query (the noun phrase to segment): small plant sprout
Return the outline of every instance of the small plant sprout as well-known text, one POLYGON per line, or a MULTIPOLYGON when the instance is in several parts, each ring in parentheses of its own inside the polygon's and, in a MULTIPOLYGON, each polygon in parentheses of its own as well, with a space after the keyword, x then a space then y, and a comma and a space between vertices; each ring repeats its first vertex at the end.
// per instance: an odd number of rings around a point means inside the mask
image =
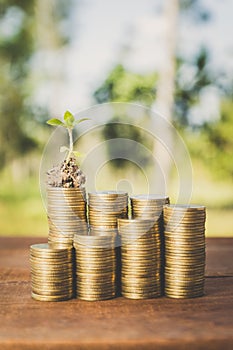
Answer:
POLYGON ((77 157, 81 157, 82 155, 79 151, 74 151, 73 146, 73 130, 75 126, 87 120, 91 120, 88 118, 84 118, 77 120, 75 119, 73 114, 71 112, 67 111, 66 111, 63 116, 64 122, 56 118, 51 119, 47 121, 47 124, 54 126, 61 126, 67 129, 69 137, 69 148, 65 146, 61 146, 60 148, 60 152, 68 152, 66 159, 67 163, 72 157, 72 156, 77 157))

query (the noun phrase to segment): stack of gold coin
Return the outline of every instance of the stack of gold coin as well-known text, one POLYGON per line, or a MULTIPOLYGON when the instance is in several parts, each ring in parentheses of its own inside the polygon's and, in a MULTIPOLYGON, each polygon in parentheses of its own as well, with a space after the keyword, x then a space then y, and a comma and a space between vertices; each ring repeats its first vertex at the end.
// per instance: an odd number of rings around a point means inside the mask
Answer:
POLYGON ((134 196, 130 198, 131 200, 132 214, 133 218, 148 219, 155 218, 155 220, 161 219, 163 210, 163 205, 168 204, 169 204, 169 197, 165 196, 156 195, 150 194, 146 195, 140 195, 134 196))
POLYGON ((189 298, 202 296, 204 292, 205 255, 205 227, 206 211, 204 206, 194 205, 166 205, 164 208, 164 219, 165 229, 164 233, 165 237, 165 295, 174 298, 189 298))
POLYGON ((115 240, 115 236, 111 234, 101 235, 81 235, 77 234, 74 238, 74 243, 76 259, 76 296, 80 299, 89 301, 104 300, 114 298, 116 295, 116 263, 115 240))
POLYGON ((160 244, 161 259, 160 260, 161 264, 160 268, 161 274, 160 273, 161 279, 162 293, 163 295, 164 283, 164 242, 163 211, 163 206, 170 203, 169 197, 160 195, 152 194, 146 195, 138 195, 131 197, 131 202, 132 214, 133 218, 140 219, 150 219, 154 218, 155 222, 155 230, 158 237, 158 244, 160 244))
POLYGON ((73 248, 65 248, 59 249, 51 248, 49 244, 35 244, 30 247, 31 282, 32 294, 31 294, 34 299, 42 301, 58 301, 67 300, 73 297, 74 293, 73 288, 73 277, 74 269, 73 271, 74 263, 73 248))
POLYGON ((116 238, 115 239, 115 244, 116 264, 116 295, 119 296, 121 295, 121 241, 120 237, 118 233, 118 229, 116 228, 111 228, 99 226, 93 226, 91 227, 90 228, 90 234, 93 235, 102 236, 111 235, 116 238))
POLYGON ((55 246, 59 246, 68 247, 72 246, 73 242, 73 237, 75 233, 87 233, 86 201, 85 188, 69 188, 49 187, 47 190, 47 208, 48 212, 49 234, 48 241, 55 246))
POLYGON ((133 299, 144 299, 157 297, 161 295, 161 268, 160 235, 156 232, 154 219, 144 219, 140 220, 136 219, 118 219, 118 230, 121 237, 121 261, 122 265, 121 276, 121 280, 122 296, 133 299))
POLYGON ((128 214, 128 194, 124 192, 114 191, 105 191, 99 192, 89 193, 89 204, 88 208, 89 216, 89 222, 90 226, 99 226, 111 228, 117 228, 117 218, 126 218, 128 214))

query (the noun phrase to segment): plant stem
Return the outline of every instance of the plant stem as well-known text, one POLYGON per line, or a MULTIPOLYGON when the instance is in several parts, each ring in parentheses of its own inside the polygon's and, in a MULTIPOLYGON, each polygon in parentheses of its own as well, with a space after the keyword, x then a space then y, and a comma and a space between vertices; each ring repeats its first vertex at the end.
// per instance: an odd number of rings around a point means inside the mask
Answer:
POLYGON ((69 152, 67 157, 67 161, 69 161, 69 159, 70 159, 73 152, 73 138, 72 129, 70 128, 66 129, 68 130, 69 138, 69 152))

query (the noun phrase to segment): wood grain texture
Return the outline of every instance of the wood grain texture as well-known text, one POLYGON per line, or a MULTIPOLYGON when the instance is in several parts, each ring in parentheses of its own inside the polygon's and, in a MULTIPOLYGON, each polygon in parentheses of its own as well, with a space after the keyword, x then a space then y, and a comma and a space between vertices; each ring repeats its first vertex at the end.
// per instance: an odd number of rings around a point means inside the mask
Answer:
POLYGON ((30 244, 45 241, 45 239, 15 238, 0 238, 0 349, 132 349, 225 349, 233 349, 233 239, 207 239, 207 262, 205 296, 201 298, 181 300, 170 299, 166 297, 141 301, 119 298, 107 301, 97 302, 87 302, 74 299, 66 302, 40 302, 32 300, 30 293, 29 253, 28 249, 30 244))

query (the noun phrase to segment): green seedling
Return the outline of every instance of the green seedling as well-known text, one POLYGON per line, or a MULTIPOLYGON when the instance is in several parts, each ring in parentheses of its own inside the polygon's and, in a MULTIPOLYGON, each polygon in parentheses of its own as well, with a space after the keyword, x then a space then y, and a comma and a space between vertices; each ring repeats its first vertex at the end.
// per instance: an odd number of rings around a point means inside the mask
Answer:
POLYGON ((65 146, 61 146, 60 148, 60 152, 68 152, 67 155, 66 160, 69 161, 69 160, 73 155, 75 158, 83 156, 82 155, 79 151, 74 151, 73 146, 73 130, 75 126, 87 120, 91 120, 88 118, 84 118, 77 120, 75 119, 73 114, 71 112, 67 111, 66 110, 63 117, 64 121, 62 121, 56 118, 51 119, 47 121, 47 124, 54 126, 61 126, 67 129, 69 137, 69 148, 65 146))

